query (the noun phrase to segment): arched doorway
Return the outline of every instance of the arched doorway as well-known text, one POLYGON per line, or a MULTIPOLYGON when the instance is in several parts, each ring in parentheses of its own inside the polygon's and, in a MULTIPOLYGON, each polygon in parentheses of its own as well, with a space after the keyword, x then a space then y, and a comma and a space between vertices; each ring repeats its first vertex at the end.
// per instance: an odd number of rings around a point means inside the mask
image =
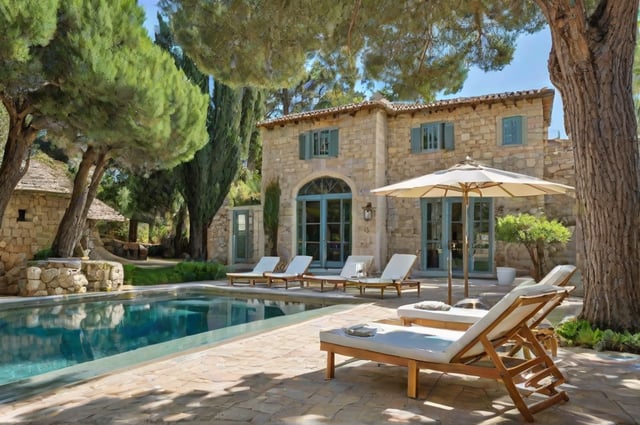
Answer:
POLYGON ((312 266, 329 268, 342 267, 347 257, 351 254, 352 228, 352 193, 347 183, 339 179, 328 177, 322 177, 313 180, 302 187, 298 193, 297 199, 297 252, 302 255, 309 255, 313 257, 312 266))

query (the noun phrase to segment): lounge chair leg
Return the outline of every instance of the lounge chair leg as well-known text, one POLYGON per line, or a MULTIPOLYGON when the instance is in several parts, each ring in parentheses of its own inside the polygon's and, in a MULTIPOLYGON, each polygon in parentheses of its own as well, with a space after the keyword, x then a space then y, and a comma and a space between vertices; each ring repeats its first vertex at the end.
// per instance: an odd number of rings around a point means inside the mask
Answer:
POLYGON ((327 359, 326 370, 325 375, 326 379, 333 379, 335 375, 335 353, 328 350, 327 355, 327 359))
POLYGON ((418 396, 419 369, 416 361, 412 360, 408 362, 408 377, 407 396, 411 398, 417 398, 418 396))

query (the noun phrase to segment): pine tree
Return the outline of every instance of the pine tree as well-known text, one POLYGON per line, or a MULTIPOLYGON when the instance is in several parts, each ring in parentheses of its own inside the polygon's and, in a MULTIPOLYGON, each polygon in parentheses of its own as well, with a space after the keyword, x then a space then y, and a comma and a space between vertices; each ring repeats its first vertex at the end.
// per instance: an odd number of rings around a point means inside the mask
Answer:
POLYGON ((0 99, 8 117, 8 127, 5 140, 1 140, 2 161, 0 165, 0 227, 2 227, 3 216, 15 186, 28 170, 30 149, 40 130, 44 128, 42 118, 33 102, 33 95, 46 84, 41 71, 42 65, 39 53, 52 39, 56 29, 59 0, 1 0, 0 5, 0 82, 0 99))
POLYGON ((255 135, 255 124, 259 116, 261 102, 259 91, 249 88, 233 88, 219 82, 200 72, 192 60, 182 52, 181 48, 175 44, 167 23, 159 16, 159 32, 155 41, 172 54, 178 66, 184 70, 188 77, 199 85, 203 93, 210 94, 206 128, 208 135, 208 143, 197 152, 193 159, 180 165, 177 171, 182 177, 182 193, 188 207, 190 228, 189 235, 189 253, 192 258, 207 259, 207 232, 214 216, 222 205, 237 174, 241 159, 241 153, 248 154, 250 142, 255 135))
POLYGON ((49 81, 75 81, 74 85, 67 88, 54 84, 43 89, 39 99, 41 111, 48 116, 60 116, 60 109, 68 116, 58 118, 65 126, 49 130, 61 140, 68 140, 67 150, 80 149, 82 158, 75 177, 72 198, 60 224, 52 248, 56 256, 71 256, 82 235, 88 212, 106 168, 111 161, 125 167, 146 170, 171 167, 189 158, 206 141, 205 124, 206 98, 184 78, 184 74, 176 68, 170 56, 153 44, 144 31, 142 11, 133 0, 124 0, 105 2, 98 0, 67 1, 61 6, 63 19, 59 23, 59 29, 43 57, 51 60, 45 74, 49 81))

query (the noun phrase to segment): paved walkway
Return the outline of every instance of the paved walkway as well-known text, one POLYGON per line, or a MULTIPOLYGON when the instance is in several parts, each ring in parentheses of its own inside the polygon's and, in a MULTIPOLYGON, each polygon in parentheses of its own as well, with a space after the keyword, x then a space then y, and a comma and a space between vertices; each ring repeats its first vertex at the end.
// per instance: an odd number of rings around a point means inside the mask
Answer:
MULTIPOLYGON (((408 291, 400 300, 392 293, 383 300, 367 296, 368 303, 258 335, 196 350, 123 370, 74 385, 69 385, 8 404, 0 405, 0 423, 67 424, 133 424, 170 422, 194 424, 399 424, 517 424, 523 421, 503 388, 498 382, 449 374, 422 372, 419 400, 406 398, 406 369, 337 356, 336 379, 324 380, 325 354, 319 350, 318 332, 323 329, 343 326, 363 321, 394 319, 397 305, 414 301, 416 292, 408 291)), ((565 386, 570 398, 568 403, 537 413, 534 417, 539 424, 638 424, 640 419, 640 357, 618 353, 598 353, 590 350, 561 348, 557 361, 569 381, 565 386)), ((436 283, 424 283, 421 299, 442 299, 447 287, 436 283)), ((501 293, 505 290, 489 283, 471 287, 471 295, 501 293)), ((456 297, 460 296, 457 284, 456 297)))

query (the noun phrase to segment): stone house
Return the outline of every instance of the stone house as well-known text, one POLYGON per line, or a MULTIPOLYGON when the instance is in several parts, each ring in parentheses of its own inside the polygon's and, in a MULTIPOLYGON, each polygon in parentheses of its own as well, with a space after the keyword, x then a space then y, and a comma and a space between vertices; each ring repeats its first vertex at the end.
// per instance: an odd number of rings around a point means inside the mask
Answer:
MULTIPOLYGON (((375 256, 375 270, 381 270, 393 253, 416 253, 419 257, 415 268, 428 277, 446 274, 447 260, 451 254, 454 275, 462 271, 461 198, 413 199, 386 198, 369 193, 372 189, 449 167, 469 156, 486 165, 572 185, 575 179, 572 153, 568 141, 547 139, 554 93, 552 89, 540 89, 437 101, 425 104, 391 103, 383 98, 326 109, 288 115, 258 123, 263 139, 262 200, 267 184, 278 180, 281 191, 277 254, 287 261, 295 254, 313 255, 313 268, 340 268, 349 254, 375 256)), ((574 201, 569 195, 526 198, 472 198, 469 210, 470 276, 494 276, 496 265, 510 265, 528 273, 530 264, 524 248, 503 245, 494 239, 495 217, 508 213, 544 211, 549 216, 574 226, 574 201)), ((214 222, 218 232, 210 232, 210 246, 227 247, 227 263, 235 263, 234 249, 239 227, 246 230, 258 224, 259 210, 240 213, 226 208, 225 218, 214 222)), ((575 263, 575 240, 565 250, 555 254, 553 261, 575 263)), ((253 262, 263 254, 256 248, 246 260, 253 262)), ((262 227, 253 229, 253 239, 263 237, 262 227)), ((252 242, 254 247, 264 246, 260 240, 252 242)))
MULTIPOLYGON (((5 212, 0 231, 0 294, 13 295, 18 294, 18 280, 24 278, 24 269, 26 261, 32 259, 37 252, 50 247, 70 199, 73 185, 71 181, 64 171, 36 159, 32 159, 28 170, 16 187, 5 212)), ((91 207, 88 218, 89 226, 99 220, 124 221, 125 217, 96 198, 91 207)))

